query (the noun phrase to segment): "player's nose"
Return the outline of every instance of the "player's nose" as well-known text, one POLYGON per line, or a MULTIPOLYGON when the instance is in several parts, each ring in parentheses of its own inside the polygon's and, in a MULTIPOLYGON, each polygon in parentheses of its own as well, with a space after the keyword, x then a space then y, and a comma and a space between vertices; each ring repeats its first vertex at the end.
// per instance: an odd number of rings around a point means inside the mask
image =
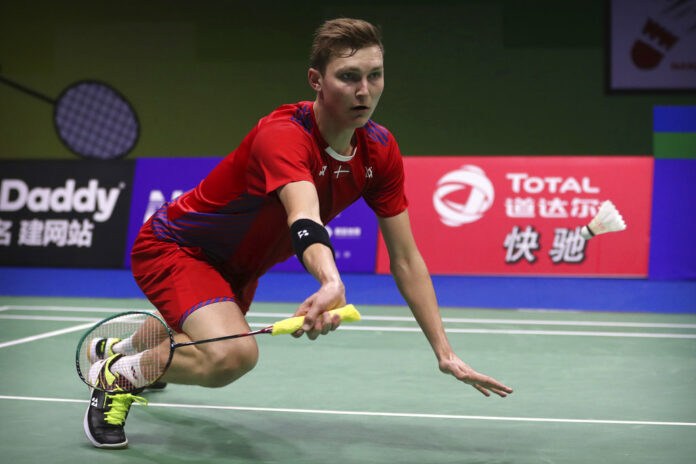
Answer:
POLYGON ((356 96, 365 96, 369 95, 369 91, 367 78, 363 77, 360 81, 357 87, 356 92, 356 96))

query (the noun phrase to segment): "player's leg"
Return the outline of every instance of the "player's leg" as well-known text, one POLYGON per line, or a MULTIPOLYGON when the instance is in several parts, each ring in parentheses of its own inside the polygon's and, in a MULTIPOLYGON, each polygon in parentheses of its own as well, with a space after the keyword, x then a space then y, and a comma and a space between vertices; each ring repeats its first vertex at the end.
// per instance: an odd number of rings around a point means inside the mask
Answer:
MULTIPOLYGON (((253 369, 258 359, 258 347, 253 336, 183 347, 176 349, 170 366, 162 380, 173 383, 193 384, 209 387, 219 387, 227 385, 253 369)), ((237 304, 231 301, 225 301, 207 305, 196 310, 187 317, 182 326, 183 333, 175 335, 176 343, 206 339, 247 332, 251 330, 237 304)))
MULTIPOLYGON (((86 435, 94 446, 101 448, 124 448, 129 444, 124 431, 125 422, 132 403, 145 400, 131 394, 107 393, 94 389, 91 392, 90 402, 84 417, 83 424, 86 435)), ((172 272, 172 268, 165 266, 167 256, 176 254, 179 248, 174 245, 160 242, 153 237, 149 221, 141 230, 134 246, 135 257, 132 262, 134 271, 138 269, 143 276, 144 282, 154 284, 153 293, 161 289, 155 285, 162 284, 168 274, 172 272), (163 260, 165 264, 157 266, 163 260)), ((91 347, 88 355, 91 362, 99 363, 101 369, 110 369, 113 363, 108 361, 115 355, 131 355, 143 350, 142 344, 136 334, 124 340, 116 339, 106 339, 96 341, 91 347)), ((99 375, 100 371, 94 374, 99 375)))
MULTIPOLYGON (((133 273, 137 283, 154 306, 158 308, 167 324, 180 334, 175 335, 177 342, 228 335, 249 330, 240 308, 230 301, 236 300, 230 286, 215 267, 204 259, 195 257, 175 244, 157 240, 154 236, 148 221, 143 227, 134 245, 131 260, 133 273)), ((257 360, 258 350, 254 340, 237 343, 231 340, 177 349, 166 378, 182 383, 210 386, 220 386, 228 384, 253 368, 257 360)), ((91 442, 98 447, 119 448, 127 445, 124 429, 125 422, 131 403, 136 399, 130 394, 107 394, 94 389, 84 422, 84 428, 91 442)), ((109 354, 109 347, 129 351, 131 347, 136 354, 143 346, 142 341, 136 333, 132 338, 111 345, 107 343, 104 353, 109 354)), ((154 356, 159 350, 169 353, 168 339, 156 348, 146 351, 142 356, 154 356)), ((117 363, 102 362, 105 369, 117 363)))
MULTIPOLYGON (((243 312, 236 302, 237 298, 228 281, 222 276, 218 267, 204 259, 196 256, 172 243, 163 242, 148 237, 147 233, 143 237, 144 246, 134 245, 132 268, 137 283, 171 328, 178 333, 174 341, 179 343, 226 336, 250 331, 243 312)), ((200 385, 210 387, 226 386, 253 368, 257 361, 258 351, 255 340, 249 336, 243 338, 177 348, 170 366, 162 380, 168 382, 200 385)))
MULTIPOLYGON (((258 349, 254 337, 244 337, 237 339, 220 341, 178 348, 174 352, 172 362, 163 379, 169 382, 200 385, 208 387, 221 387, 227 385, 253 369, 258 359, 258 349)), ((93 390, 83 424, 85 432, 94 446, 102 448, 124 448, 128 443, 124 429, 125 421, 133 401, 145 401, 139 397, 129 394, 112 394, 93 390)), ((183 332, 175 335, 175 342, 183 342, 217 337, 251 331, 242 312, 236 304, 230 301, 211 304, 198 309, 187 317, 182 327, 183 332)), ((161 344, 142 353, 141 361, 146 367, 149 362, 159 362, 167 357, 169 350, 169 342, 168 338, 161 344)), ((105 370, 111 368, 111 364, 104 360, 99 362, 105 370)), ((134 340, 133 345, 140 343, 134 340)))

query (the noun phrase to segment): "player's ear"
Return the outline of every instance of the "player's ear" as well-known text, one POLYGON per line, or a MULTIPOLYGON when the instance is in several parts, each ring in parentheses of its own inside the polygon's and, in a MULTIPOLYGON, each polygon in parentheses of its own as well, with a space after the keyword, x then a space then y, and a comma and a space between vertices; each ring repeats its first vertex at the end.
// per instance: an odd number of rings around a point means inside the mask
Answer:
POLYGON ((321 91, 322 76, 319 70, 314 68, 310 68, 308 72, 308 79, 311 87, 317 92, 321 91))

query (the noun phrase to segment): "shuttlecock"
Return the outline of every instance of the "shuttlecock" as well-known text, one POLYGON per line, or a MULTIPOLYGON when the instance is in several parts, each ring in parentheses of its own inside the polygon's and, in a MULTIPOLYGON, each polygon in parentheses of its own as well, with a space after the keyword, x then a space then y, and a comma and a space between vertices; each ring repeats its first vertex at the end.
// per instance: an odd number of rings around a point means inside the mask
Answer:
POLYGON ((595 236, 609 232, 621 231, 626 229, 626 225, 623 218, 611 201, 607 200, 600 205, 600 208, 597 214, 588 225, 582 227, 581 231, 581 235, 587 240, 595 236))

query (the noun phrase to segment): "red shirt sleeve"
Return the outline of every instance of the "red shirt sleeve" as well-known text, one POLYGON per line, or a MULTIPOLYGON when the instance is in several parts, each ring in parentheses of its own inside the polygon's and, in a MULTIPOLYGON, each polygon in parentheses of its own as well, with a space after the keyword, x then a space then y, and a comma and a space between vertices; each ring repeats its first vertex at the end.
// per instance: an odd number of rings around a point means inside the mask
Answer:
POLYGON ((291 182, 306 180, 312 182, 311 166, 312 142, 309 136, 301 128, 291 121, 274 121, 259 128, 250 148, 247 170, 247 184, 251 194, 268 194, 291 182))
POLYGON ((385 217, 392 217, 404 211, 408 205, 404 187, 405 177, 402 157, 396 141, 390 133, 389 138, 389 143, 385 150, 380 154, 373 184, 365 192, 363 196, 367 204, 378 216, 385 217))

